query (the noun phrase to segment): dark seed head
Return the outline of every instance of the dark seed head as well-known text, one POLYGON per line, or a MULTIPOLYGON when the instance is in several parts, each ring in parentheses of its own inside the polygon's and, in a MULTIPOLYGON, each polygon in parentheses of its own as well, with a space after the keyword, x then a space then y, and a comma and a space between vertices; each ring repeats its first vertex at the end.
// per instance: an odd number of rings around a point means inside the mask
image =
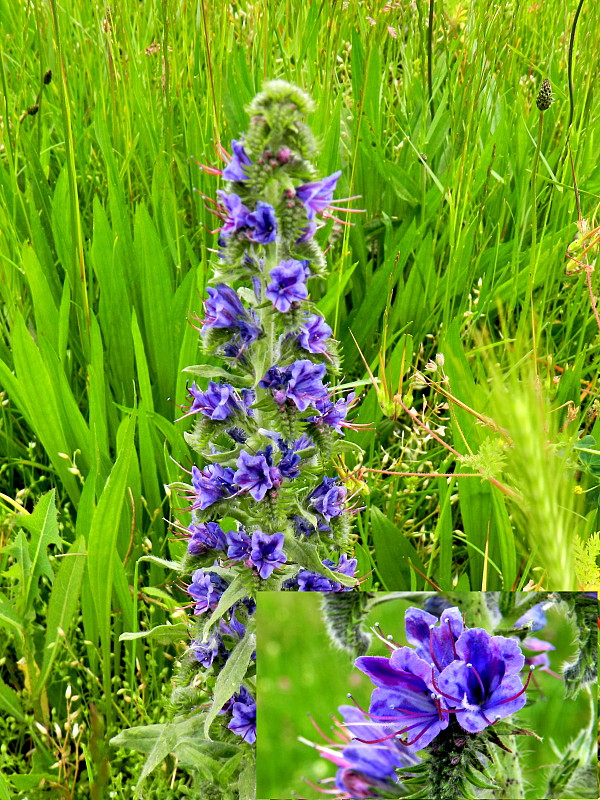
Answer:
POLYGON ((31 116, 35 116, 38 112, 39 110, 39 106, 40 105, 36 104, 27 109, 27 114, 31 116))
POLYGON ((552 104, 553 100, 552 89, 549 79, 546 78, 542 83, 541 88, 537 97, 536 102, 537 107, 541 112, 548 110, 552 104))
POLYGON ((45 73, 43 77, 43 81, 44 85, 48 85, 52 80, 52 70, 50 69, 45 72, 45 73))

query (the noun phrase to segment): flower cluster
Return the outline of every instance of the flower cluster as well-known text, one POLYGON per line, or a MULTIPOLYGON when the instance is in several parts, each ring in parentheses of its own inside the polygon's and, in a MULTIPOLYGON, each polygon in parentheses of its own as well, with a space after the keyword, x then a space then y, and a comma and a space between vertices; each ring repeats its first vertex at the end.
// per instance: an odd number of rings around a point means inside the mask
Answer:
POLYGON ((318 181, 311 159, 316 145, 304 117, 313 108, 309 97, 295 87, 280 81, 269 83, 250 105, 251 121, 247 134, 231 143, 232 153, 224 170, 207 169, 211 174, 220 173, 225 183, 211 209, 220 221, 219 247, 199 327, 204 353, 221 358, 227 368, 189 367, 196 379, 188 388, 190 400, 184 415, 196 418, 195 428, 186 438, 199 455, 199 464, 192 467, 188 490, 193 523, 178 528, 188 543, 187 569, 217 574, 226 587, 238 580, 246 583, 249 593, 262 589, 341 591, 357 586, 348 517, 354 511, 345 485, 334 470, 331 458, 339 450, 355 395, 334 395, 332 380, 340 368, 331 329, 309 300, 310 281, 324 274, 327 262, 315 236, 324 216, 332 216, 332 202, 340 172, 318 181))
POLYGON ((229 743, 233 734, 241 738, 240 748, 256 742, 254 595, 260 590, 343 592, 357 585, 350 532, 351 498, 331 459, 335 453, 354 447, 342 439, 355 396, 332 387, 340 366, 332 330, 309 299, 311 283, 325 272, 326 259, 315 237, 324 217, 332 215, 333 197, 340 171, 320 181, 311 162, 316 143, 304 119, 313 106, 303 91, 281 81, 268 84, 250 105, 250 130, 232 144, 225 169, 205 168, 225 181, 210 209, 219 220, 218 248, 198 329, 204 354, 221 360, 221 366, 200 365, 186 370, 194 375, 184 416, 195 420, 194 430, 185 437, 198 456, 188 483, 176 487, 187 496, 191 521, 176 525, 178 537, 187 543, 182 569, 192 577, 186 588, 191 600, 195 633, 184 670, 188 707, 209 708, 205 729, 224 721, 221 737, 229 743))

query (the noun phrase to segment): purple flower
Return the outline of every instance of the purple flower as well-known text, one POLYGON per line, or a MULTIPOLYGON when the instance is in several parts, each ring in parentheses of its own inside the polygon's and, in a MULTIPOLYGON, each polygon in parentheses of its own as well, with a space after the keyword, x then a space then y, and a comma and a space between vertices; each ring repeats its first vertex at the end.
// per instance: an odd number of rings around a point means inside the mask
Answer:
POLYGON ((338 485, 336 478, 324 477, 319 485, 308 497, 310 504, 317 511, 322 514, 326 521, 328 522, 334 517, 340 516, 343 512, 343 503, 347 493, 346 487, 338 485))
MULTIPOLYGON (((372 722, 358 709, 352 706, 341 706, 339 710, 343 716, 346 728, 355 738, 342 752, 342 758, 346 763, 344 768, 338 772, 336 783, 337 787, 346 790, 355 788, 357 777, 354 771, 359 770, 361 777, 384 783, 389 780, 396 781, 396 769, 417 764, 420 759, 410 749, 402 745, 394 738, 370 744, 358 740, 361 739, 373 742, 394 731, 390 725, 385 726, 372 722)), ((357 795, 353 793, 352 797, 371 797, 376 795, 369 794, 357 795)), ((368 787, 374 785, 367 780, 364 785, 368 787)))
POLYGON ((405 623, 407 642, 414 647, 418 656, 434 666, 440 672, 453 661, 457 659, 456 642, 465 629, 461 613, 457 608, 451 608, 443 611, 439 620, 427 612, 410 606, 405 613, 405 623))
MULTIPOLYGON (((351 591, 353 587, 347 587, 318 573, 305 570, 301 570, 298 574, 296 580, 298 587, 298 591, 334 592, 351 591)), ((339 559, 337 565, 331 559, 324 559, 322 562, 324 566, 334 571, 353 577, 357 564, 357 559, 350 559, 343 553, 339 559)))
POLYGON ((221 637, 214 632, 209 638, 207 642, 202 642, 198 640, 192 640, 191 647, 197 661, 203 666, 208 669, 216 658, 225 650, 221 637))
POLYGON ((359 657, 354 664, 369 677, 376 687, 372 694, 369 716, 375 720, 393 725, 394 734, 407 733, 407 739, 404 744, 410 746, 418 742, 419 749, 427 746, 439 732, 448 727, 448 714, 443 714, 438 691, 434 686, 432 667, 407 646, 394 651, 389 659, 384 657, 359 657))
POLYGON ((305 570, 301 570, 297 576, 298 591, 330 592, 335 590, 333 582, 324 576, 318 573, 305 570))
POLYGON ((325 322, 324 318, 317 314, 310 314, 300 328, 298 336, 298 342, 301 347, 311 353, 324 355, 327 354, 326 342, 331 337, 333 332, 329 325, 325 322))
POLYGON ((341 171, 338 171, 320 181, 314 182, 300 186, 296 190, 296 194, 305 206, 308 220, 313 220, 317 213, 321 213, 331 204, 336 185, 338 180, 341 175, 341 171))
POLYGON ((516 641, 502 636, 491 636, 485 629, 474 628, 464 632, 456 642, 457 660, 448 665, 440 674, 434 689, 442 694, 449 708, 453 708, 460 726, 469 733, 476 733, 500 719, 517 712, 526 704, 525 689, 518 675, 525 663, 525 659, 516 641))
POLYGON ((248 180, 248 176, 244 170, 243 167, 253 164, 245 151, 241 141, 232 140, 233 157, 222 173, 222 177, 226 180, 240 182, 248 180))
POLYGON ((259 387, 271 389, 275 401, 281 405, 288 399, 292 401, 300 411, 305 411, 310 404, 314 405, 316 401, 327 396, 327 389, 321 384, 326 372, 326 366, 322 364, 316 364, 306 359, 296 361, 290 366, 282 370, 275 366, 270 368, 263 379, 259 383, 259 387))
POLYGON ((264 452, 253 456, 242 450, 236 464, 238 468, 235 474, 235 481, 243 491, 248 491, 257 502, 263 500, 267 491, 272 488, 277 488, 281 482, 281 475, 278 469, 272 465, 272 461, 270 457, 269 446, 264 452))
POLYGON ((263 580, 270 576, 276 567, 283 566, 286 562, 286 556, 282 548, 284 540, 284 534, 279 532, 270 535, 259 530, 252 532, 252 547, 250 558, 254 566, 258 569, 258 573, 263 580))
POLYGON ((229 497, 235 493, 234 478, 234 472, 232 468, 226 468, 217 463, 208 465, 201 471, 196 466, 192 467, 192 483, 198 499, 193 505, 194 509, 198 508, 202 510, 219 501, 229 497))
POLYGON ((518 619, 514 625, 515 628, 523 627, 529 623, 531 623, 531 631, 537 631, 542 629, 547 623, 545 611, 546 603, 542 602, 535 605, 527 611, 518 619))
POLYGON ((237 327, 239 319, 247 316, 246 310, 242 304, 236 292, 231 288, 221 283, 214 287, 208 287, 207 290, 209 297, 205 302, 205 306, 206 316, 203 328, 232 328, 237 327))
POLYGON ((195 382, 188 389, 188 394, 194 398, 189 413, 200 413, 213 420, 224 420, 233 415, 242 411, 240 404, 240 399, 234 387, 226 383, 216 383, 210 380, 206 392, 197 388, 195 382))
POLYGON ((315 533, 315 528, 305 517, 297 515, 291 516, 291 518, 296 536, 302 535, 307 537, 315 533))
POLYGON ((298 245, 306 242, 313 238, 315 233, 316 233, 317 227, 316 223, 310 222, 306 226, 302 228, 302 234, 296 241, 296 245, 298 245))
POLYGON ((270 271, 270 282, 266 289, 265 296, 272 301, 276 309, 283 313, 287 312, 295 305, 308 297, 305 268, 302 262, 292 259, 286 259, 270 271))
POLYGON ((249 556, 251 549, 251 540, 242 527, 240 531, 229 531, 226 537, 226 541, 228 546, 227 556, 235 561, 242 561, 249 556))
POLYGON ((214 573, 205 573, 202 569, 198 569, 193 573, 192 582, 189 586, 187 591, 196 602, 194 613, 196 615, 202 614, 209 609, 213 611, 216 607, 223 592, 227 587, 227 583, 214 573))
POLYGON ((277 232, 277 223, 273 206, 260 200, 256 205, 255 211, 248 216, 246 220, 246 224, 253 228, 252 237, 252 241, 265 245, 275 241, 277 232))
POLYGON ((254 312, 249 312, 242 304, 236 292, 224 284, 219 284, 215 287, 208 287, 207 292, 209 296, 205 303, 206 316, 201 331, 202 335, 212 328, 230 328, 238 330, 243 343, 250 343, 258 339, 262 331, 256 323, 254 312))
POLYGON ((300 411, 305 411, 309 405, 313 405, 320 399, 327 396, 327 391, 321 382, 326 372, 326 364, 315 364, 308 360, 298 360, 290 366, 290 378, 286 393, 288 398, 292 400, 300 411))
POLYGON ((251 224, 250 221, 251 214, 249 210, 242 202, 239 196, 234 193, 228 194, 220 189, 217 193, 227 213, 227 216, 221 229, 221 235, 226 238, 251 224))
POLYGON ((240 699, 233 703, 232 710, 232 719, 227 727, 249 744, 256 742, 256 703, 249 693, 245 690, 245 695, 241 695, 240 699))
POLYGON ((341 433, 349 410, 355 398, 355 393, 351 392, 346 398, 340 398, 334 403, 327 397, 320 400, 315 403, 316 409, 320 412, 320 416, 316 416, 308 418, 311 422, 318 426, 325 424, 331 427, 339 433, 341 433))
POLYGON ((190 555, 201 555, 211 550, 225 550, 227 545, 225 534, 219 525, 213 521, 206 523, 193 523, 189 526, 189 530, 192 534, 188 544, 187 550, 190 555))

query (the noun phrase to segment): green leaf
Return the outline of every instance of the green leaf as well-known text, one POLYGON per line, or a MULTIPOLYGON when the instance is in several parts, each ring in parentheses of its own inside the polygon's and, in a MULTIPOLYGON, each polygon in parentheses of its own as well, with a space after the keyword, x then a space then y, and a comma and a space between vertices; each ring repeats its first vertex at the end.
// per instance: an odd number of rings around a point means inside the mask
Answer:
POLYGON ((256 793, 256 766, 253 760, 247 763, 241 772, 238 783, 239 800, 254 800, 256 793))
POLYGON ((0 626, 6 628, 11 628, 22 636, 23 630, 23 619, 14 609, 12 605, 9 601, 0 600, 0 626))
POLYGON ((187 625, 184 623, 179 623, 175 625, 171 624, 164 624, 156 626, 147 631, 131 632, 125 632, 120 635, 119 639, 122 641, 127 641, 139 639, 144 639, 151 640, 163 645, 169 645, 175 642, 179 642, 186 638, 187 634, 187 625))
POLYGON ((119 453, 94 513, 89 535, 87 572, 91 594, 93 598, 102 647, 103 673, 106 696, 110 695, 111 661, 111 598, 115 573, 116 543, 126 492, 129 469, 133 453, 133 438, 135 430, 135 417, 133 414, 126 422, 126 428, 119 453))
POLYGON ((84 536, 80 536, 71 547, 68 553, 63 556, 53 585, 48 607, 46 619, 46 631, 42 665, 40 673, 32 694, 35 697, 39 697, 47 681, 58 652, 58 643, 61 636, 67 637, 78 605, 82 584, 86 557, 84 536))
POLYGON ((223 615, 228 610, 239 600, 248 595, 248 588, 244 574, 237 574, 220 598, 218 604, 204 625, 203 634, 203 639, 205 639, 210 629, 223 615))
MULTIPOLYGON (((311 544, 298 541, 294 538, 293 534, 289 532, 285 532, 285 539, 284 550, 288 559, 297 563, 309 570, 323 575, 331 580, 346 586, 355 587, 357 582, 355 578, 335 572, 324 566, 315 547, 311 544)), ((309 516, 303 511, 307 517, 309 516)))
POLYGON ((55 502, 55 490, 51 490, 40 498, 32 514, 28 515, 19 515, 17 522, 20 526, 26 528, 31 535, 29 542, 29 551, 31 563, 24 600, 24 609, 30 608, 37 593, 39 579, 43 574, 52 582, 54 575, 48 557, 48 547, 53 544, 58 546, 62 545, 58 529, 57 514, 55 502))
POLYGON ((12 688, 7 685, 0 679, 0 708, 4 711, 12 716, 19 722, 24 723, 26 718, 19 696, 12 688))
POLYGON ((181 563, 164 559, 153 555, 147 555, 141 556, 138 560, 139 563, 145 561, 156 564, 165 568, 166 569, 180 572, 183 569, 181 563))
MULTIPOLYGON (((409 564, 415 565, 421 572, 426 573, 426 570, 417 552, 413 546, 400 530, 376 507, 371 507, 371 530, 375 552, 376 568, 387 590, 410 590, 414 574, 409 564)), ((417 580, 421 580, 420 576, 417 580)))
POLYGON ((250 663, 252 654, 256 648, 256 637, 254 633, 255 624, 253 619, 248 622, 244 637, 231 652, 227 661, 217 678, 214 688, 212 705, 206 716, 204 727, 205 736, 210 738, 209 733, 210 726, 224 705, 239 689, 245 678, 248 666, 250 663))
POLYGON ((11 795, 8 784, 0 772, 0 800, 11 800, 11 795))
POLYGON ((246 375, 234 374, 222 368, 206 364, 184 367, 183 372, 212 379, 217 378, 223 378, 235 385, 240 384, 247 386, 252 385, 252 378, 246 375))

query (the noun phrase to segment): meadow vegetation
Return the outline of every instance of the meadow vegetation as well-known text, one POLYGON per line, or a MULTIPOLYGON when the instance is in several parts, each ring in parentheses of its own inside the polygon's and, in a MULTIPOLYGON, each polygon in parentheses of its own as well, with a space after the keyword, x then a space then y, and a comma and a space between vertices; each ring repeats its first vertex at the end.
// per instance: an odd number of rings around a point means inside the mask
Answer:
MULTIPOLYGON (((574 32, 575 3, 463 2, 219 2, 159 0, 105 4, 0 0, 2 106, 0 110, 0 599, 0 800, 10 797, 130 798, 144 755, 107 744, 123 728, 166 720, 174 662, 186 647, 184 624, 163 640, 119 637, 183 619, 185 601, 169 566, 186 548, 169 530, 169 521, 185 502, 168 488, 193 463, 180 418, 189 376, 181 370, 201 359, 191 316, 200 314, 217 234, 202 195, 214 195, 215 179, 199 170, 194 161, 219 163, 218 149, 247 128, 246 106, 266 80, 282 77, 310 91, 317 109, 309 121, 320 141, 319 174, 343 170, 337 195, 359 195, 349 227, 331 219, 318 235, 332 269, 313 297, 340 340, 345 384, 356 383, 363 398, 355 420, 373 429, 347 432, 366 452, 362 460, 340 455, 338 471, 366 508, 356 518, 358 570, 365 589, 594 589, 600 582, 600 424, 596 397, 600 350, 595 309, 600 130, 600 37, 593 3, 584 3, 574 32), (535 99, 545 77, 551 81, 554 103, 541 113, 535 99)), ((144 783, 144 798, 182 797, 193 792, 185 767, 169 758, 144 783)))

